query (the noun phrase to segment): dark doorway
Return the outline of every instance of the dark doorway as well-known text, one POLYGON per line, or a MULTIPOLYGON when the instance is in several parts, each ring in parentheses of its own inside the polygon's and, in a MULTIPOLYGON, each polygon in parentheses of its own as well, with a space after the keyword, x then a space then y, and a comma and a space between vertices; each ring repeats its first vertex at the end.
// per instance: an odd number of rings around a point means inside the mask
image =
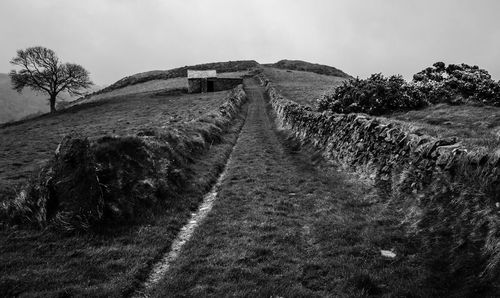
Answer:
POLYGON ((207 84, 207 92, 214 92, 214 81, 208 81, 207 84))

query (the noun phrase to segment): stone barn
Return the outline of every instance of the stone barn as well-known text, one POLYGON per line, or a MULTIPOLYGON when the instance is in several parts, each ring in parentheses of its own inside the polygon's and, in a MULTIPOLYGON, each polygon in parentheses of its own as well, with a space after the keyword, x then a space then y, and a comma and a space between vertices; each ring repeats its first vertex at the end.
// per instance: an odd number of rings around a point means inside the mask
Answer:
POLYGON ((214 92, 232 89, 238 85, 243 83, 243 80, 240 78, 218 78, 216 70, 187 70, 188 86, 188 93, 199 93, 214 92))

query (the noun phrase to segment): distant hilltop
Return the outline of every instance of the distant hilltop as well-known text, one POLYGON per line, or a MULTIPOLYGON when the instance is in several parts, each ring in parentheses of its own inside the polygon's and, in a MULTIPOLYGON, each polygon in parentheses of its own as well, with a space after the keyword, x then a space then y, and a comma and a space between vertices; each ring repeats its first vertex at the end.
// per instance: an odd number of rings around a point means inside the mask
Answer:
POLYGON ((189 66, 185 66, 168 70, 157 70, 139 73, 123 78, 109 86, 95 93, 95 94, 99 94, 122 88, 127 86, 141 83, 153 80, 161 80, 182 77, 187 77, 187 70, 215 70, 219 73, 244 71, 253 68, 261 66, 268 66, 277 68, 312 72, 325 75, 342 77, 343 78, 353 78, 341 70, 331 66, 316 64, 298 60, 281 60, 273 64, 260 64, 254 60, 241 60, 239 61, 217 62, 201 64, 189 66))
POLYGON ((311 72, 324 75, 335 76, 345 78, 353 78, 341 70, 334 67, 325 65, 317 64, 299 60, 281 60, 276 63, 272 64, 266 64, 266 66, 270 66, 276 68, 294 70, 311 72))

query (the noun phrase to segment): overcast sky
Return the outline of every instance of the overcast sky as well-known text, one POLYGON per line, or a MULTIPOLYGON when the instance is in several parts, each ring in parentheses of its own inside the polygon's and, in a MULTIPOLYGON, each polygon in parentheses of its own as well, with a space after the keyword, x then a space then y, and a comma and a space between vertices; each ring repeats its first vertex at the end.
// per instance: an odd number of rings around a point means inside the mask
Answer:
POLYGON ((92 79, 98 84, 109 84, 125 76, 144 71, 210 62, 250 59, 263 63, 275 62, 281 59, 297 59, 334 66, 354 76, 366 77, 372 73, 401 74, 408 78, 414 73, 436 62, 476 64, 488 70, 495 80, 500 79, 500 0, 490 0, 309 0, 134 0, 0 0, 0 72, 7 72, 12 68, 8 61, 15 55, 16 50, 36 45, 41 45, 55 50, 63 61, 79 63, 91 72, 92 79))

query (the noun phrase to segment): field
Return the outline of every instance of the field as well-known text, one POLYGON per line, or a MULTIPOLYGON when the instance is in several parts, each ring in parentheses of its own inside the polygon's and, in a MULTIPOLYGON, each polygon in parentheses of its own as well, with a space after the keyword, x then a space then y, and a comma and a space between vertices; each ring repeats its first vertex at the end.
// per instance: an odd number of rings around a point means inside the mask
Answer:
POLYGON ((387 118, 398 120, 411 131, 415 133, 424 134, 436 137, 456 137, 469 149, 492 152, 491 151, 500 151, 500 108, 496 107, 488 106, 483 107, 466 105, 452 106, 445 104, 440 104, 420 110, 416 110, 403 113, 394 113, 387 118))
POLYGON ((264 74, 274 83, 284 96, 300 104, 307 105, 312 107, 316 107, 316 99, 326 92, 329 91, 339 85, 346 78, 318 74, 310 72, 291 70, 278 69, 276 68, 264 67, 264 74))
POLYGON ((228 92, 224 91, 208 94, 190 94, 165 96, 148 93, 115 97, 91 103, 78 105, 62 111, 55 115, 47 115, 10 125, 0 129, 0 191, 15 187, 16 185, 25 181, 30 175, 32 171, 41 165, 52 156, 54 151, 64 135, 72 131, 77 131, 91 138, 95 138, 105 135, 134 135, 144 129, 166 126, 179 121, 188 121, 198 117, 220 105, 228 92))
MULTIPOLYGON (((39 297, 52 296, 82 296, 119 297, 129 295, 147 275, 149 267, 169 246, 181 226, 187 219, 219 174, 237 137, 244 119, 238 116, 224 135, 210 146, 211 150, 200 155, 193 155, 187 170, 188 178, 187 184, 178 195, 182 200, 171 203, 171 207, 156 212, 138 222, 107 226, 92 233, 79 235, 65 235, 50 229, 9 228, 0 223, 0 277, 0 293, 4 296, 16 296, 20 294, 39 297)), ((72 107, 52 115, 47 115, 0 128, 1 144, 1 188, 8 187, 26 180, 33 170, 52 155, 63 135, 72 130, 77 130, 93 139, 106 135, 133 135, 139 132, 191 120, 218 109, 230 91, 205 94, 164 95, 154 92, 114 97, 72 107)))

